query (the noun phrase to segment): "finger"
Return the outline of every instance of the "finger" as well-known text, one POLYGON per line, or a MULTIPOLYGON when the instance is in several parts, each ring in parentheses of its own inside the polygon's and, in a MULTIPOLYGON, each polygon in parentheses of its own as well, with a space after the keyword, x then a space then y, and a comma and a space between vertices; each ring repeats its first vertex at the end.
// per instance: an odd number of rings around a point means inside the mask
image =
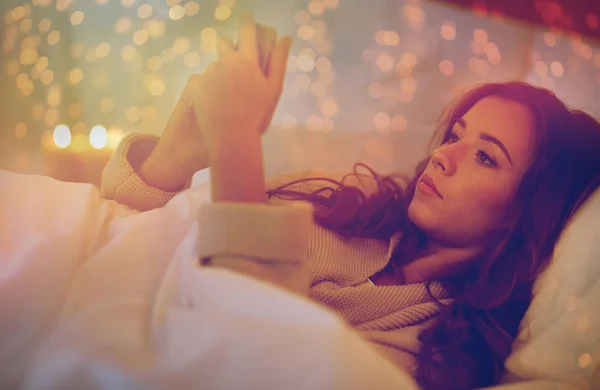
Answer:
POLYGON ((239 28, 238 51, 244 54, 253 60, 258 64, 258 54, 256 32, 256 26, 253 14, 249 11, 245 11, 239 18, 239 28))
POLYGON ((230 58, 233 54, 234 51, 232 41, 229 39, 229 43, 227 40, 228 38, 223 37, 219 37, 216 42, 217 52, 218 57, 220 60, 230 58))
POLYGON ((190 108, 192 104, 192 96, 196 89, 196 85, 199 75, 192 75, 189 79, 173 111, 170 116, 165 129, 165 132, 171 131, 168 128, 181 126, 185 123, 193 118, 193 110, 190 108))
POLYGON ((289 53, 293 40, 291 36, 286 36, 277 42, 270 58, 267 72, 267 76, 272 83, 274 85, 281 89, 282 87, 286 72, 289 53))

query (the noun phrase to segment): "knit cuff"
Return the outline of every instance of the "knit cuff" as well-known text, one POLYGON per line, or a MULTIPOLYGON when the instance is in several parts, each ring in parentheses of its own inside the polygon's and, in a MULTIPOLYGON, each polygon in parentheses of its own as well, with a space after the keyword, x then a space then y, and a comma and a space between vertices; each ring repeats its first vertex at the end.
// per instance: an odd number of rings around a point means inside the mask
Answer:
POLYGON ((307 256, 307 250, 308 242, 313 223, 313 205, 303 201, 270 201, 266 204, 246 203, 206 203, 200 206, 198 218, 198 253, 199 259, 214 257, 221 255, 245 257, 264 261, 279 262, 296 262, 305 263, 307 256))
MULTIPOLYGON (((104 170, 101 187, 101 194, 104 198, 111 199, 137 210, 144 211, 164 206, 170 200, 179 192, 169 192, 149 185, 142 180, 138 174, 138 170, 151 153, 158 142, 159 137, 152 134, 130 134, 121 141, 104 170)), ((190 180, 182 190, 190 187, 191 181, 190 180)))

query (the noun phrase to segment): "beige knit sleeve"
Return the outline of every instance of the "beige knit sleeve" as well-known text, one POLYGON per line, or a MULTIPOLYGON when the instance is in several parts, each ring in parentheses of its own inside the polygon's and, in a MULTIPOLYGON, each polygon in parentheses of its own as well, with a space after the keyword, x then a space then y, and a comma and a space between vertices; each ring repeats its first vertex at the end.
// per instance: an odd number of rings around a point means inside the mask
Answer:
MULTIPOLYGON (((141 165, 147 158, 155 147, 159 137, 152 134, 131 134, 124 138, 109 161, 103 172, 100 191, 102 196, 107 199, 111 199, 137 210, 143 211, 164 206, 178 192, 169 192, 149 185, 143 181, 137 173, 141 165)), ((188 184, 184 189, 188 188, 191 183, 191 179, 188 184)))

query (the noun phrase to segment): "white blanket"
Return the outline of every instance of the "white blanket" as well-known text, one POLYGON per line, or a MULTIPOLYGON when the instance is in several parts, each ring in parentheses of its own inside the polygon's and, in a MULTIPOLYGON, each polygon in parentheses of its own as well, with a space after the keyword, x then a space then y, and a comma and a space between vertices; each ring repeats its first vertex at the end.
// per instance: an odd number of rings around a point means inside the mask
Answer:
POLYGON ((193 188, 177 196, 164 208, 139 214, 113 202, 101 199, 93 185, 64 183, 40 176, 26 176, 0 171, 0 388, 53 389, 315 389, 417 389, 413 380, 378 354, 330 311, 308 300, 245 276, 223 270, 199 268, 196 263, 194 219, 199 205, 208 199, 206 186, 193 188))

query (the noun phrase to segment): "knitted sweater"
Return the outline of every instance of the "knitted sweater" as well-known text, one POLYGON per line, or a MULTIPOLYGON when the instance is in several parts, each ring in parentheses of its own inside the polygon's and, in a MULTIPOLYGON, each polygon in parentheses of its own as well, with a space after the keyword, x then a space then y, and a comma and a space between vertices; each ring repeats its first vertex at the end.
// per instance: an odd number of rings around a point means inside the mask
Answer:
MULTIPOLYGON (((267 205, 256 205, 216 204, 205 207, 201 218, 219 222, 218 229, 204 232, 208 236, 199 237, 200 252, 242 254, 251 257, 269 257, 273 259, 294 259, 299 244, 303 247, 309 280, 308 297, 334 310, 352 327, 388 358, 414 375, 417 368, 415 354, 420 350, 419 333, 431 323, 439 312, 439 306, 428 295, 425 283, 418 283, 401 286, 375 286, 365 282, 387 265, 393 248, 399 239, 399 235, 395 235, 389 240, 346 238, 316 224, 299 224, 292 214, 286 214, 285 207, 277 207, 282 201, 270 201, 267 205), (306 242, 297 242, 296 237, 307 237, 306 242), (250 223, 253 229, 240 229, 250 223)), ((158 138, 151 135, 133 135, 124 139, 109 162, 104 172, 101 191, 102 195, 139 210, 144 210, 161 207, 177 193, 166 192, 148 185, 136 174, 136 170, 150 153, 158 138)), ((267 187, 271 188, 300 178, 325 176, 339 180, 343 176, 315 170, 279 176, 267 181, 267 187)), ((448 295, 439 283, 434 282, 429 285, 433 295, 443 302, 448 302, 448 295)), ((306 190, 325 186, 327 182, 311 182, 294 185, 294 189, 306 190)), ((374 189, 373 185, 356 182, 349 184, 359 187, 368 194, 374 189)))

